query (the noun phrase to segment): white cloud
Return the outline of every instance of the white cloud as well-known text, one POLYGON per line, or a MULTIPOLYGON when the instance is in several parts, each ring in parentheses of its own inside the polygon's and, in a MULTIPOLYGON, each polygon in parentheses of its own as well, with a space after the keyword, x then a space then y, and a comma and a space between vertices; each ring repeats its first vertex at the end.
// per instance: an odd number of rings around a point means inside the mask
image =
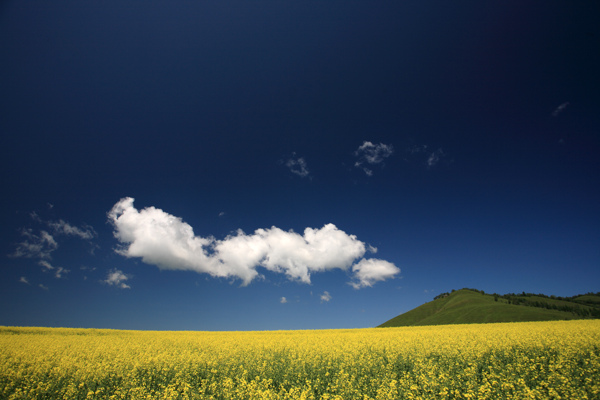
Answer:
POLYGON ((282 304, 284 304, 288 302, 286 298, 287 297, 281 297, 280 302, 282 304))
POLYGON ((128 289, 131 287, 125 283, 129 278, 121 271, 117 269, 110 270, 107 276, 107 279, 102 282, 112 286, 115 286, 122 289, 128 289))
POLYGON ((292 153, 292 156, 286 161, 285 165, 289 168, 291 172, 301 177, 305 177, 309 175, 309 171, 307 167, 307 163, 303 157, 296 157, 296 153, 292 153))
POLYGON ((382 163, 385 159, 393 154, 393 146, 384 144, 383 143, 375 144, 369 141, 365 141, 353 154, 358 157, 358 161, 355 162, 355 167, 362 168, 367 176, 372 176, 373 173, 372 169, 363 166, 364 163, 373 165, 382 163))
POLYGON ((23 276, 21 276, 19 280, 19 282, 24 283, 29 285, 30 284, 27 278, 23 276))
POLYGON ((400 273, 400 269, 393 264, 387 261, 378 259, 363 259, 353 266, 352 270, 354 274, 355 281, 350 283, 356 290, 364 287, 370 287, 377 282, 389 279, 400 273))
POLYGON ((324 291, 323 294, 321 294, 320 298, 321 302, 328 302, 330 301, 332 297, 328 291, 324 291))
POLYGON ((46 286, 42 284, 37 285, 42 289, 47 291, 48 290, 50 289, 46 286))
POLYGON ((353 235, 348 235, 332 224, 326 224, 321 229, 305 228, 303 235, 292 231, 284 231, 276 227, 265 229, 258 229, 252 234, 247 234, 240 230, 222 240, 218 240, 213 237, 206 238, 195 236, 192 227, 180 219, 152 206, 139 211, 133 206, 134 198, 124 198, 114 205, 108 214, 109 220, 114 225, 114 236, 123 244, 116 252, 126 257, 140 257, 143 262, 168 270, 189 270, 208 274, 214 277, 239 278, 244 286, 260 276, 256 268, 261 267, 273 272, 282 273, 292 280, 310 283, 311 273, 337 269, 348 270, 356 260, 362 257, 366 251, 366 246, 353 235))

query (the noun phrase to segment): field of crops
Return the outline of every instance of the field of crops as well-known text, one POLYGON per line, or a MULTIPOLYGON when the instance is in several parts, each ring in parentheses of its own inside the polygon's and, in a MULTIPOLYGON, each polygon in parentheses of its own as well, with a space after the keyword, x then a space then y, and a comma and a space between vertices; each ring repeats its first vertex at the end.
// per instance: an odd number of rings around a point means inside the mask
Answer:
POLYGON ((459 325, 348 330, 254 332, 162 332, 0 327, 0 398, 5 399, 538 399, 600 399, 600 320, 459 325))

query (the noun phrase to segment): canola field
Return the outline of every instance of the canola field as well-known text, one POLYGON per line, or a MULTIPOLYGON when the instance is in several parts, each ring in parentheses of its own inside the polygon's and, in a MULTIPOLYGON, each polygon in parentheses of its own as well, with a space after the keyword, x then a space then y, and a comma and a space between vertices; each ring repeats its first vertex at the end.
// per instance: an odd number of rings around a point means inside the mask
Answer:
POLYGON ((235 332, 174 332, 0 327, 0 399, 383 399, 600 399, 600 320, 572 321, 462 325, 344 330, 235 332))

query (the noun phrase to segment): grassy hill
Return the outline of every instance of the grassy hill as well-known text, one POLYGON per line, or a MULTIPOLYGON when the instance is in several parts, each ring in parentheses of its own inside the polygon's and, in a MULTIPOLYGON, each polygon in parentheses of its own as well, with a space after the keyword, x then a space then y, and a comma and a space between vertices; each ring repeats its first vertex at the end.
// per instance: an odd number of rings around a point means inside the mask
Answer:
POLYGON ((600 314, 600 296, 596 294, 591 294, 569 298, 560 298, 528 294, 490 295, 473 289, 461 289, 448 294, 437 296, 435 300, 424 304, 412 310, 391 319, 378 327, 384 327, 476 323, 561 320, 588 318, 598 318, 600 314))

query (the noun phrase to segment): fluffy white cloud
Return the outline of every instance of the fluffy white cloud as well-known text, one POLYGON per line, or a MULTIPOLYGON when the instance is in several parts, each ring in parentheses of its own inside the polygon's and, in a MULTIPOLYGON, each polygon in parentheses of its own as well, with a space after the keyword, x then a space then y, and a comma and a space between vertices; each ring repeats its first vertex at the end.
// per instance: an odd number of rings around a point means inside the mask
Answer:
POLYGON ((369 141, 365 141, 354 153, 358 158, 358 161, 355 162, 355 167, 362 168, 367 176, 373 176, 373 170, 362 165, 366 163, 373 165, 382 163, 385 159, 393 154, 393 146, 384 144, 383 143, 375 144, 369 141))
POLYGON ((24 283, 29 285, 30 284, 26 277, 22 276, 21 276, 19 280, 19 282, 24 283))
POLYGON ((387 261, 378 259, 363 259, 353 266, 352 270, 354 274, 355 281, 350 284, 356 289, 373 286, 376 282, 385 280, 391 278, 400 273, 400 269, 393 264, 387 261))
POLYGON ((330 301, 332 297, 328 291, 324 291, 323 294, 321 294, 320 298, 321 302, 328 302, 330 301))
POLYGON ((124 198, 114 205, 108 215, 110 221, 114 227, 114 235, 123 245, 116 252, 126 257, 140 257, 145 263, 157 266, 162 269, 179 270, 189 270, 208 274, 214 277, 240 278, 245 286, 258 276, 257 267, 262 267, 270 271, 286 274, 289 279, 310 283, 311 273, 336 269, 348 270, 354 262, 365 254, 367 246, 353 235, 348 235, 332 224, 328 224, 319 229, 305 228, 303 235, 292 231, 284 231, 276 227, 256 230, 253 234, 247 234, 240 230, 234 235, 230 235, 221 241, 211 237, 206 238, 195 236, 192 227, 180 219, 152 206, 138 211, 133 205, 134 199, 124 198))
POLYGON ((282 304, 284 304, 288 302, 286 298, 287 297, 281 297, 280 302, 282 304))
POLYGON ((122 289, 128 289, 131 287, 125 283, 129 278, 121 271, 117 269, 108 272, 107 279, 102 282, 112 286, 115 286, 122 289))

